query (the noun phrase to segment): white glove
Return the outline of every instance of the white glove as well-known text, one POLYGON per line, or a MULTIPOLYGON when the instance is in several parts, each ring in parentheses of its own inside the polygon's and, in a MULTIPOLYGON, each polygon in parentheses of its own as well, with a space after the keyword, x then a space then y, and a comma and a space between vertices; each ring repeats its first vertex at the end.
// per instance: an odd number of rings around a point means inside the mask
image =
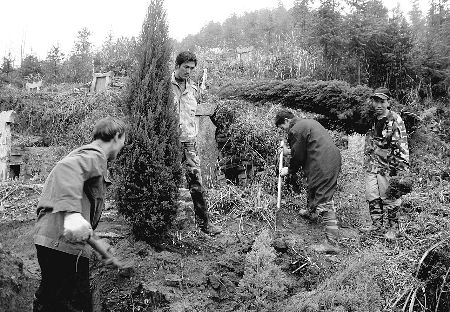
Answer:
POLYGON ((70 242, 74 243, 85 242, 93 233, 92 227, 89 222, 79 213, 66 213, 64 220, 64 226, 63 237, 70 242))
POLYGON ((291 154, 291 150, 284 142, 283 140, 281 145, 280 143, 279 151, 280 152, 278 153, 283 152, 284 157, 285 156, 289 156, 291 154))
POLYGON ((280 172, 280 176, 283 176, 281 177, 288 175, 288 167, 283 167, 280 172))

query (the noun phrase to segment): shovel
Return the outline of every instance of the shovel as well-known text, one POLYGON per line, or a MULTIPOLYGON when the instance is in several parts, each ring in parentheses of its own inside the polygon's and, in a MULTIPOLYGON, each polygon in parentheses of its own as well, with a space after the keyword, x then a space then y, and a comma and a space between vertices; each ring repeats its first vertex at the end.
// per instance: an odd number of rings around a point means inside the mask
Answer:
POLYGON ((133 267, 133 262, 130 262, 124 263, 120 261, 108 251, 102 243, 92 237, 90 237, 87 241, 88 244, 96 251, 101 255, 105 263, 106 264, 111 265, 118 269, 119 275, 126 277, 130 277, 134 270, 133 267))
MULTIPOLYGON (((282 184, 282 180, 281 173, 283 166, 283 149, 282 149, 279 156, 279 162, 278 179, 278 183, 277 202, 277 207, 275 215, 275 231, 277 228, 278 219, 277 216, 279 211, 281 207, 281 198, 282 184)), ((281 148, 285 147, 284 146, 284 142, 285 141, 281 140, 280 145, 281 148)))

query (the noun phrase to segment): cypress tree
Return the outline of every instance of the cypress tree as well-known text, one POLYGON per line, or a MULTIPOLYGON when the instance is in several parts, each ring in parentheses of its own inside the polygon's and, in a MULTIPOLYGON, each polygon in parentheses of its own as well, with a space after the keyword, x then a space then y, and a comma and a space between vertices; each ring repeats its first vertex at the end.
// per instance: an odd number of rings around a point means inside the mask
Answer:
POLYGON ((152 0, 149 6, 139 42, 136 67, 131 79, 125 104, 125 109, 129 119, 129 131, 126 145, 118 160, 118 184, 116 196, 119 212, 124 215, 131 224, 133 233, 137 239, 152 241, 162 238, 172 223, 177 210, 178 188, 181 182, 181 174, 179 133, 178 120, 170 90, 170 82, 171 72, 169 67, 171 54, 171 46, 168 34, 168 28, 163 0, 152 0))

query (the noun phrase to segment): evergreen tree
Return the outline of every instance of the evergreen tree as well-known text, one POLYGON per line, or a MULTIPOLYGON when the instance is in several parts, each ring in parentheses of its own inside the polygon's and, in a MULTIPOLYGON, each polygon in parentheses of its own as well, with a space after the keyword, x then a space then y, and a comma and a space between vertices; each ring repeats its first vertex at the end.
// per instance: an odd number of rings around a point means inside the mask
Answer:
POLYGON ((9 77, 9 74, 14 71, 14 65, 13 67, 14 60, 11 55, 11 52, 9 52, 7 57, 3 57, 2 67, 1 68, 1 72, 6 74, 7 77, 9 77))
POLYGON ((78 32, 77 39, 74 43, 74 47, 71 55, 68 62, 67 66, 69 71, 68 75, 69 80, 73 82, 86 82, 92 79, 93 48, 90 40, 91 32, 87 28, 83 28, 78 32))
POLYGON ((170 71, 171 43, 168 37, 168 26, 166 20, 166 14, 163 8, 163 0, 152 0, 149 6, 138 47, 137 60, 137 67, 134 72, 129 87, 125 108, 129 118, 130 127, 126 146, 118 160, 119 184, 117 191, 117 201, 119 210, 131 223, 133 232, 137 239, 155 242, 156 238, 161 238, 171 225, 177 211, 178 189, 181 182, 181 156, 180 152, 178 120, 172 100, 170 89, 170 71))
POLYGON ((47 82, 54 83, 59 83, 62 79, 62 66, 64 55, 61 51, 60 46, 52 46, 51 50, 48 52, 47 57, 44 63, 44 67, 43 71, 47 82))

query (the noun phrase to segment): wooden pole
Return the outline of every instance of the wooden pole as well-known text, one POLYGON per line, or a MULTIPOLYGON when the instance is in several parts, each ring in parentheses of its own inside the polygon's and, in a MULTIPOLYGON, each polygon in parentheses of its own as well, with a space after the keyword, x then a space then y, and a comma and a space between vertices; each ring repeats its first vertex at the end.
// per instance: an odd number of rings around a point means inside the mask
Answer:
MULTIPOLYGON (((281 173, 283 166, 283 148, 280 153, 279 157, 278 184, 277 203, 277 207, 275 215, 275 231, 277 227, 277 215, 281 207, 281 200, 282 180, 281 173)), ((285 141, 281 140, 280 145, 280 147, 284 148, 284 142, 285 141)))

